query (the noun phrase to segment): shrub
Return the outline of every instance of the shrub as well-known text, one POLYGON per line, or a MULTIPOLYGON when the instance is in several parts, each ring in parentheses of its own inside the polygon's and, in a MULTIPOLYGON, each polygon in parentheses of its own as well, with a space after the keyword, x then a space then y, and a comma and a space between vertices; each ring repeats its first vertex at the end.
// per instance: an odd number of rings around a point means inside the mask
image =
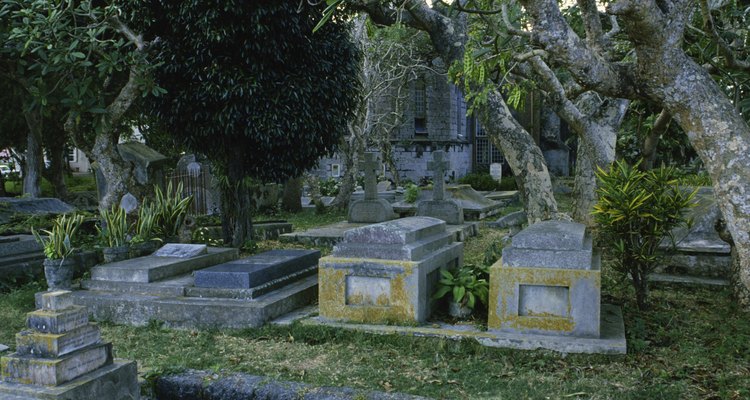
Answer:
POLYGON ((45 256, 49 259, 63 259, 72 253, 74 249, 73 244, 77 232, 83 220, 82 215, 60 215, 54 222, 51 230, 40 230, 48 236, 41 236, 37 231, 32 228, 31 230, 37 242, 42 245, 45 256))
POLYGON ((637 164, 632 167, 623 162, 616 162, 608 171, 600 170, 596 173, 599 181, 599 201, 592 212, 599 227, 602 241, 608 244, 606 251, 610 252, 614 261, 614 268, 623 275, 630 275, 636 294, 636 299, 639 309, 646 309, 648 305, 648 276, 660 262, 658 247, 664 238, 671 238, 671 229, 688 223, 683 213, 686 208, 692 206, 695 192, 688 192, 677 185, 677 170, 664 167, 644 172, 639 170, 637 164))
POLYGON ((129 232, 127 220, 127 214, 124 209, 115 203, 110 210, 105 210, 100 213, 103 228, 97 227, 101 241, 101 244, 107 247, 115 247, 124 246, 126 243, 126 239, 129 232))
POLYGON ((476 190, 481 191, 493 191, 498 190, 499 184, 489 173, 471 173, 459 179, 458 182, 462 184, 468 184, 476 190))
POLYGON ((474 310, 478 299, 482 304, 487 304, 489 289, 488 282, 484 276, 489 273, 483 268, 470 265, 466 265, 461 268, 452 272, 448 270, 441 270, 441 278, 438 284, 438 288, 432 298, 439 299, 450 293, 453 301, 474 310))
POLYGON ((412 183, 407 186, 404 193, 404 201, 411 204, 415 203, 419 197, 420 189, 418 186, 412 183))
POLYGON ((177 236, 187 214, 188 209, 193 199, 193 196, 183 197, 182 192, 183 186, 180 182, 174 190, 170 181, 164 194, 159 186, 155 186, 155 195, 154 208, 155 215, 154 231, 167 237, 172 236, 177 236))
POLYGON ((339 191, 340 182, 336 178, 330 177, 331 178, 324 179, 319 181, 319 185, 320 195, 323 196, 334 197, 338 195, 339 191))

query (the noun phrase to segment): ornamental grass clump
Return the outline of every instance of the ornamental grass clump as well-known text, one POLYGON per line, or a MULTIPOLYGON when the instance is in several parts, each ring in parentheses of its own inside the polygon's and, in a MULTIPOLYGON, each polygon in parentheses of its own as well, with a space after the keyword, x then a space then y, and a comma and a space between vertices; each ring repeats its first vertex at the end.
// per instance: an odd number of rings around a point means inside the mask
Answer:
POLYGON ((696 191, 689 191, 677 185, 678 174, 676 168, 664 167, 648 171, 640 171, 637 164, 631 167, 627 163, 618 161, 614 163, 608 171, 599 169, 597 173, 599 184, 598 192, 599 200, 593 212, 600 234, 600 240, 608 245, 605 249, 611 256, 614 268, 624 276, 631 278, 635 290, 637 306, 642 310, 648 308, 648 276, 661 261, 663 256, 659 251, 660 244, 667 238, 673 245, 672 230, 677 227, 688 225, 688 220, 684 214, 685 210, 694 205, 693 199, 696 191))
POLYGON ((179 235, 179 230, 184 222, 193 199, 193 195, 183 197, 183 186, 180 182, 175 188, 170 181, 165 193, 157 185, 155 188, 155 199, 153 204, 155 217, 154 226, 154 231, 166 237, 173 237, 179 235))
POLYGON ((47 236, 42 236, 39 232, 31 228, 32 233, 36 240, 42 247, 46 258, 52 260, 63 259, 71 254, 74 250, 73 244, 77 232, 83 221, 83 215, 62 215, 56 218, 50 230, 39 230, 47 236))
POLYGON ((102 228, 97 227, 102 245, 112 248, 125 246, 127 243, 127 237, 129 232, 129 228, 127 220, 127 214, 125 210, 115 203, 110 210, 104 210, 100 212, 100 215, 102 223, 102 228))

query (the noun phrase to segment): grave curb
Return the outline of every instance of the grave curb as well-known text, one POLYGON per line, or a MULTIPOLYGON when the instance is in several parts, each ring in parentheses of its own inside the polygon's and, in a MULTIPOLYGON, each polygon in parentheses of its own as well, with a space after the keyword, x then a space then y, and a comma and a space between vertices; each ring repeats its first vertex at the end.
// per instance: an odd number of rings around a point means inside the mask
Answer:
POLYGON ((238 373, 225 375, 203 371, 189 370, 179 374, 157 377, 154 387, 155 399, 184 400, 229 400, 236 399, 251 400, 270 399, 341 400, 365 399, 370 400, 424 400, 429 398, 399 393, 388 393, 376 391, 362 390, 346 387, 321 387, 299 382, 273 380, 266 377, 238 373))

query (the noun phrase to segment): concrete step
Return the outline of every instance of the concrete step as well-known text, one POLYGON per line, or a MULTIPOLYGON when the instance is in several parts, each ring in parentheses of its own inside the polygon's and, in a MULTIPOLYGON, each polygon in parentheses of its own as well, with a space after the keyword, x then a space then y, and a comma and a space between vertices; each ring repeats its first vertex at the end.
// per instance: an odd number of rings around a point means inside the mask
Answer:
POLYGON ((0 258, 0 268, 4 266, 10 266, 25 263, 39 261, 41 265, 41 263, 45 258, 44 254, 40 251, 38 252, 34 252, 19 254, 11 255, 4 257, 0 258))
POLYGON ((119 324, 145 326, 151 321, 162 321, 167 327, 187 329, 218 328, 244 328, 261 326, 270 320, 298 308, 315 303, 318 294, 317 275, 310 276, 254 299, 201 298, 176 296, 172 297, 130 293, 120 293, 105 291, 83 290, 73 292, 74 302, 78 305, 86 306, 94 319, 108 321, 119 324))
POLYGON ((175 276, 187 274, 193 271, 233 260, 238 257, 238 250, 233 248, 219 248, 209 247, 207 254, 189 258, 167 257, 148 256, 135 258, 113 263, 101 265, 93 268, 91 274, 92 280, 126 282, 137 282, 146 283, 159 281, 175 276))
POLYGON ((15 235, 13 236, 4 237, 5 242, 0 242, 0 257, 11 256, 15 255, 42 251, 42 246, 35 241, 33 235, 15 235))

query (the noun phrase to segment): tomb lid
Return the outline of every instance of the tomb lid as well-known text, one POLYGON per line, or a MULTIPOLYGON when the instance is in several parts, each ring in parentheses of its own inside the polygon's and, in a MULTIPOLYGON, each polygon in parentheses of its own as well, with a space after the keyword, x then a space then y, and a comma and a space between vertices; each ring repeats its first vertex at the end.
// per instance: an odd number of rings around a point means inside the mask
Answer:
POLYGON ((147 168, 150 166, 161 164, 169 159, 166 156, 162 154, 142 143, 138 142, 127 142, 118 144, 118 150, 123 159, 129 161, 147 168))
POLYGON ((348 243, 392 244, 408 244, 432 235, 446 231, 446 223, 440 219, 429 217, 409 217, 365 226, 348 230, 344 233, 343 242, 348 243))
POLYGON ((523 230, 514 236, 512 240, 512 246, 516 248, 537 249, 564 250, 579 250, 584 247, 585 225, 579 223, 563 221, 542 221, 534 224, 523 230))

